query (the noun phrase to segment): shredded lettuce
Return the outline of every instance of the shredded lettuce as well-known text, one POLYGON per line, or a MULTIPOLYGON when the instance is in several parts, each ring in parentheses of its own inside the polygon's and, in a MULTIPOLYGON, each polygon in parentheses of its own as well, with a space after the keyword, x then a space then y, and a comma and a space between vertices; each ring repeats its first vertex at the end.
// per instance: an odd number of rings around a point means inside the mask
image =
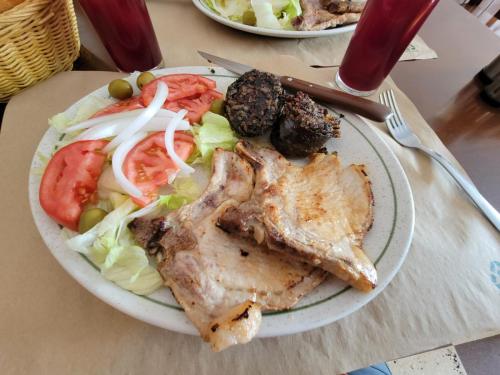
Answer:
POLYGON ((137 207, 129 198, 112 211, 100 222, 87 232, 68 239, 66 243, 71 249, 87 255, 100 269, 103 276, 123 288, 138 294, 149 294, 162 285, 162 280, 157 270, 149 264, 149 260, 143 248, 135 245, 132 235, 124 223, 137 207))
POLYGON ((161 195, 159 198, 159 204, 163 207, 169 210, 175 210, 187 204, 192 202, 200 196, 201 192, 200 186, 198 184, 192 177, 188 176, 189 177, 177 177, 171 186, 175 189, 175 193, 166 195, 161 195))
POLYGON ((291 20, 296 17, 301 15, 302 14, 302 10, 300 4, 300 0, 289 0, 287 5, 283 10, 283 11, 288 17, 291 20))
POLYGON ((278 20, 277 16, 274 13, 272 4, 271 0, 250 0, 255 14, 256 20, 256 26, 265 28, 274 29, 281 29, 282 27, 278 20))
POLYGON ((193 127, 194 136, 197 147, 197 151, 192 159, 193 159, 192 163, 207 163, 211 162, 213 151, 217 148, 222 148, 228 150, 233 150, 238 140, 232 130, 228 120, 224 117, 211 112, 206 112, 202 118, 202 125, 193 127))
POLYGON ((175 210, 192 201, 187 197, 180 194, 170 194, 166 195, 163 195, 159 197, 160 202, 159 204, 169 210, 175 210))
POLYGON ((112 99, 106 98, 101 98, 93 95, 89 95, 83 99, 78 105, 76 112, 67 110, 67 111, 59 113, 51 117, 48 121, 50 126, 54 127, 59 133, 65 133, 66 128, 89 118, 99 110, 113 103, 112 99))
POLYGON ((212 10, 226 18, 230 19, 234 21, 241 22, 242 17, 244 12, 251 9, 250 0, 205 0, 205 2, 212 10))
POLYGON ((193 200, 199 197, 201 193, 201 190, 199 185, 194 178, 190 176, 184 177, 177 177, 174 181, 172 185, 176 192, 185 196, 189 199, 193 200))
POLYGON ((276 29, 293 29, 292 23, 294 19, 302 13, 300 4, 300 0, 204 0, 206 5, 213 11, 226 18, 243 24, 243 14, 246 12, 254 12, 256 19, 256 26, 260 27, 276 29))

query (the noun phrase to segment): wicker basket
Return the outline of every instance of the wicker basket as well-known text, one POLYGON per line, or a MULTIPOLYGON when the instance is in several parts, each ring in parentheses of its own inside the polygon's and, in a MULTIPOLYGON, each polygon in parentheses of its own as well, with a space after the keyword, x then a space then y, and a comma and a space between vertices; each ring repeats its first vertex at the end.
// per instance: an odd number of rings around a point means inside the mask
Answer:
POLYGON ((24 88, 49 77, 58 72, 71 69, 73 63, 78 56, 80 44, 76 20, 72 0, 27 0, 13 8, 0 14, 0 101, 5 101, 24 88))

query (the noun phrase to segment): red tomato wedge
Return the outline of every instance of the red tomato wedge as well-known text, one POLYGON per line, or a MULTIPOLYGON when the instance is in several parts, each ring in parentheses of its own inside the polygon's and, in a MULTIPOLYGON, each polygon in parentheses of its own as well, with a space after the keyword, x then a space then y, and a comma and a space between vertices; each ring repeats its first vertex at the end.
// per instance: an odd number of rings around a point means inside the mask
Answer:
MULTIPOLYGON (((157 132, 149 136, 136 145, 129 153, 124 161, 123 170, 125 175, 143 194, 143 199, 133 198, 133 201, 140 206, 144 206, 152 202, 157 198, 159 188, 167 184, 169 176, 178 171, 178 168, 168 155, 165 148, 164 141, 164 132, 157 132)), ((174 138, 174 147, 177 155, 184 160, 188 159, 194 148, 194 141, 192 136, 188 134, 180 132, 176 132, 174 138)))
POLYGON ((191 124, 195 123, 199 123, 203 114, 207 112, 210 108, 213 101, 217 99, 221 99, 224 95, 214 90, 210 90, 197 97, 193 98, 186 98, 171 102, 172 101, 167 101, 162 107, 176 112, 182 109, 186 109, 189 113, 185 116, 191 124))
POLYGON ((91 118, 99 117, 100 116, 107 115, 115 113, 129 111, 144 108, 141 100, 139 96, 135 96, 128 99, 121 100, 102 109, 95 113, 91 118))
POLYGON ((48 215, 58 223, 72 230, 77 231, 80 216, 86 204, 95 200, 95 194, 98 181, 107 155, 100 150, 109 142, 102 140, 93 141, 79 141, 66 146, 57 151, 47 165, 40 185, 39 198, 41 206, 48 215))
POLYGON ((216 82, 212 80, 199 75, 189 74, 174 74, 172 75, 168 75, 162 76, 150 82, 142 88, 141 99, 143 104, 146 106, 152 101, 155 94, 158 81, 162 81, 166 83, 169 91, 167 101, 174 101, 188 97, 197 96, 204 93, 209 90, 215 89, 216 85, 216 82))

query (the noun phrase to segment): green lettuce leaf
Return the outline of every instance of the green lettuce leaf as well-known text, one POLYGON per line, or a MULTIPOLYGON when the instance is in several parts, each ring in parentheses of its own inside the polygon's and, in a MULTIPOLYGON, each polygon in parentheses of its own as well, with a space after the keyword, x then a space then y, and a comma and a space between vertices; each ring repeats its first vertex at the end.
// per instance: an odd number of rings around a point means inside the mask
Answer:
POLYGON ((193 163, 207 163, 211 162, 213 151, 217 148, 222 148, 226 150, 233 150, 238 140, 231 128, 228 120, 224 117, 208 111, 202 118, 202 125, 193 127, 193 133, 197 147, 197 151, 191 161, 193 163))
POLYGON ((192 202, 200 196, 201 192, 200 186, 198 184, 191 176, 183 177, 181 176, 176 178, 172 184, 172 186, 175 190, 175 193, 166 195, 161 195, 159 199, 159 204, 169 210, 175 210, 187 204, 192 202))
POLYGON ((275 11, 271 0, 251 0, 252 7, 254 11, 256 19, 256 26, 265 28, 274 29, 282 29, 282 27, 278 20, 277 16, 275 15, 275 11))
POLYGON ((124 224, 136 207, 132 200, 128 199, 112 211, 100 222, 87 232, 68 239, 66 243, 72 249, 87 255, 100 269, 103 276, 107 279, 114 282, 121 287, 137 294, 149 294, 162 285, 162 280, 157 270, 149 264, 149 260, 144 249, 136 245, 129 230, 124 224))
POLYGON ((230 19, 234 21, 241 22, 243 13, 246 11, 251 9, 250 0, 205 0, 205 4, 211 9, 222 16, 226 18, 230 19))
POLYGON ((293 29, 292 21, 302 13, 300 5, 300 0, 204 0, 205 4, 216 13, 228 19, 241 23, 243 14, 247 11, 253 11, 257 21, 256 26, 275 29, 293 29))
POLYGON ((54 127, 59 133, 64 133, 67 127, 76 124, 89 118, 99 110, 113 103, 111 99, 100 98, 94 95, 90 95, 81 100, 76 111, 72 110, 59 113, 51 117, 48 121, 50 126, 54 127))

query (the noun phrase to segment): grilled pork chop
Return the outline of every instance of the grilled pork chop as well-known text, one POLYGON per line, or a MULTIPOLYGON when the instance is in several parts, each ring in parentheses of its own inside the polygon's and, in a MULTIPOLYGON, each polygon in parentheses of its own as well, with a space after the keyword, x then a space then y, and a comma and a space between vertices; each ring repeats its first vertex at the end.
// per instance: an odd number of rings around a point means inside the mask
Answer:
POLYGON ((319 0, 301 0, 302 14, 293 21, 294 27, 298 30, 312 31, 321 30, 334 27, 345 24, 357 22, 359 20, 361 13, 359 13, 360 7, 361 7, 358 2, 351 2, 339 0, 335 1, 319 0))
POLYGON ((254 238, 257 243, 266 245, 271 249, 300 258, 333 274, 358 289, 368 291, 375 287, 377 279, 376 270, 361 248, 364 235, 371 227, 373 218, 372 211, 373 199, 369 180, 362 165, 351 165, 343 169, 336 155, 315 154, 307 165, 303 167, 294 166, 276 151, 265 148, 255 148, 245 141, 237 143, 236 152, 251 163, 256 172, 256 184, 251 199, 243 203, 229 206, 219 219, 218 226, 228 232, 254 238))
POLYGON ((162 219, 155 219, 149 222, 145 219, 137 219, 129 226, 143 247, 153 246, 156 252, 159 248, 163 258, 158 267, 165 282, 205 340, 211 343, 213 350, 218 351, 235 344, 248 342, 257 332, 260 324, 262 310, 278 310, 290 308, 304 295, 321 283, 327 275, 325 271, 265 248, 243 238, 229 235, 215 225, 220 215, 228 206, 236 206, 250 198, 254 182, 254 172, 249 163, 235 153, 216 149, 213 159, 213 172, 208 187, 198 200, 181 208, 162 219))

